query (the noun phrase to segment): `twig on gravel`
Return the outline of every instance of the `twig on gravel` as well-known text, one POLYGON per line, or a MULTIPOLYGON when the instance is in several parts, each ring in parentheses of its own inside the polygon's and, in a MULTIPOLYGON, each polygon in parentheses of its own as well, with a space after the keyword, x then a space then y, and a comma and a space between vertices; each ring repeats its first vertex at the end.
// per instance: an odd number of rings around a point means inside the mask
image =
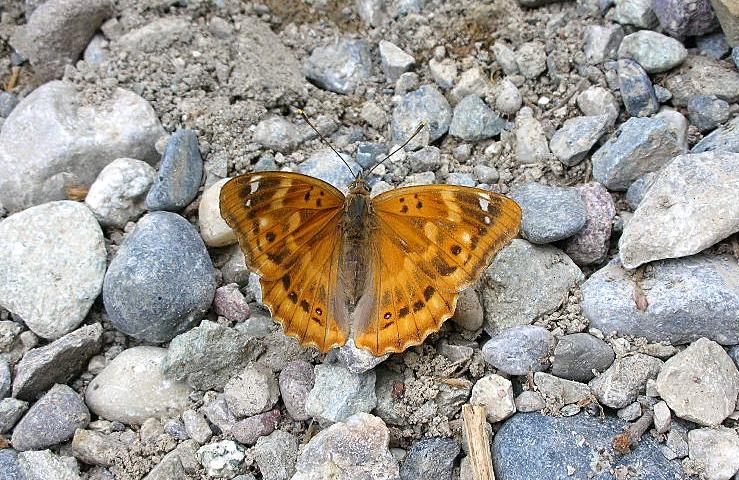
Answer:
POLYGON ((474 480, 495 480, 490 445, 490 438, 486 426, 486 414, 484 406, 465 404, 462 409, 464 426, 466 434, 470 463, 472 468, 474 480))
POLYGON ((653 421, 653 414, 650 410, 646 410, 642 416, 636 421, 628 426, 626 430, 623 433, 616 436, 613 441, 613 446, 615 450, 622 454, 625 454, 629 452, 638 445, 642 435, 649 429, 653 421))

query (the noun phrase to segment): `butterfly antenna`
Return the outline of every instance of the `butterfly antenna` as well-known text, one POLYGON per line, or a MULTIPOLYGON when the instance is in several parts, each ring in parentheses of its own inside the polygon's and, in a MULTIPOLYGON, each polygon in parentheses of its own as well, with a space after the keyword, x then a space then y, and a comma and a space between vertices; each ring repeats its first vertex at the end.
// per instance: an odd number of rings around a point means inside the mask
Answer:
POLYGON ((426 121, 420 123, 412 135, 406 140, 404 144, 403 144, 397 148, 375 165, 367 172, 367 177, 377 167, 382 164, 396 153, 401 150, 412 141, 414 137, 415 137, 421 132, 423 128, 427 126, 427 122, 426 121))
POLYGON ((319 137, 322 142, 326 145, 336 154, 349 170, 352 175, 356 178, 358 177, 353 171, 349 165, 342 156, 330 143, 310 121, 305 113, 301 108, 297 110, 306 122, 316 133, 319 137))

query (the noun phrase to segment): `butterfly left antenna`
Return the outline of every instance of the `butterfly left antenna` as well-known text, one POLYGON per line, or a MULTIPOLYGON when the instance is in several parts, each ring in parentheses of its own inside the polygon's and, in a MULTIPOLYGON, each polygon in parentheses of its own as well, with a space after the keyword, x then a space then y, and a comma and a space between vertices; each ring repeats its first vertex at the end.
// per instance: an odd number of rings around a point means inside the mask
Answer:
POLYGON ((349 170, 352 175, 356 179, 358 174, 355 174, 349 165, 342 156, 330 143, 310 121, 305 113, 302 109, 296 110, 299 112, 306 122, 316 133, 319 137, 321 141, 331 149, 336 154, 349 170))

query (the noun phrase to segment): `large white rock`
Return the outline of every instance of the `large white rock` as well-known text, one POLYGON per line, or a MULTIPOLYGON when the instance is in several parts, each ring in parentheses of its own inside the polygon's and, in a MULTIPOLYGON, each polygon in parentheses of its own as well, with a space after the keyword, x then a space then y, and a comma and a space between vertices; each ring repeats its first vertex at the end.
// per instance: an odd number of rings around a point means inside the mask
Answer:
POLYGON ((625 268, 632 269, 650 261, 687 256, 698 253, 739 230, 739 153, 710 151, 697 154, 687 154, 678 156, 664 168, 639 205, 632 218, 625 227, 619 243, 621 260, 625 268))
POLYGON ((739 434, 733 429, 720 426, 716 428, 704 428, 691 430, 688 434, 688 443, 690 459, 701 465, 704 474, 700 477, 709 480, 730 480, 739 469, 739 434))
POLYGON ((96 376, 87 388, 85 400, 89 408, 100 417, 113 421, 118 421, 128 424, 140 424, 148 418, 177 414, 188 406, 192 388, 183 382, 170 380, 164 377, 161 371, 161 364, 167 354, 167 349, 148 346, 140 346, 124 350, 104 369, 96 376))
POLYGON ((12 215, 0 223, 0 305, 22 318, 30 329, 39 336, 49 339, 56 339, 76 328, 85 317, 101 289, 106 266, 106 253, 102 231, 92 212, 80 202, 60 201, 43 204, 12 215))
POLYGON ((21 101, 7 118, 0 133, 0 202, 11 212, 49 201, 66 199, 68 187, 89 187, 103 168, 117 158, 126 157, 136 158, 154 164, 159 158, 153 144, 165 133, 151 105, 145 100, 131 91, 116 88, 110 97, 93 104, 69 82, 53 81, 39 87, 21 101))
POLYGON ((225 178, 213 184, 204 191, 201 198, 198 211, 199 215, 199 219, 200 233, 206 245, 213 247, 221 247, 233 244, 237 241, 235 234, 222 218, 220 212, 220 193, 223 186, 230 178, 225 178))

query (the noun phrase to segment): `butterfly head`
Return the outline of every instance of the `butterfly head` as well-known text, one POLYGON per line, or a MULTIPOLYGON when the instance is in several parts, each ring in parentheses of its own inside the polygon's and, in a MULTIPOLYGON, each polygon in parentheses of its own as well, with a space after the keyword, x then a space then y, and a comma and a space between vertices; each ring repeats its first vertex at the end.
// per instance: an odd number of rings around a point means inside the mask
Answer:
POLYGON ((349 184, 349 192, 352 194, 361 194, 368 195, 370 191, 369 185, 363 177, 361 173, 356 177, 356 179, 349 184))

